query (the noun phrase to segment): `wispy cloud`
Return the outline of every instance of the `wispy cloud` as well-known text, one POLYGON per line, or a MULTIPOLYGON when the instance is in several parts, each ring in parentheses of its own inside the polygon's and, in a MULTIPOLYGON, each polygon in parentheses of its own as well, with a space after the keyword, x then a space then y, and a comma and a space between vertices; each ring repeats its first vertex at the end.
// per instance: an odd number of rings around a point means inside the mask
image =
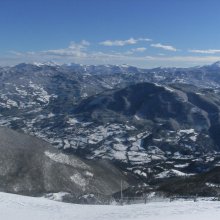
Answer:
MULTIPOLYGON (((88 41, 83 40, 79 42, 72 42, 65 48, 52 49, 39 51, 29 51, 23 52, 15 51, 11 51, 4 56, 0 55, 0 65, 16 64, 22 62, 43 62, 51 60, 60 63, 70 63, 95 64, 118 64, 118 65, 126 63, 130 65, 145 67, 171 66, 182 67, 198 65, 203 65, 220 60, 220 56, 215 55, 211 55, 211 54, 220 52, 220 50, 208 50, 207 56, 203 55, 195 54, 175 56, 169 56, 165 54, 150 55, 150 48, 134 46, 127 51, 121 50, 107 50, 103 51, 102 48, 98 51, 94 49, 88 41)), ((165 50, 177 51, 177 49, 172 46, 168 45, 156 44, 151 44, 152 48, 153 47, 161 48, 165 50)), ((195 53, 198 52, 198 53, 206 51, 198 50, 191 50, 187 52, 195 53)), ((135 39, 135 43, 138 40, 143 40, 143 38, 135 39)))
POLYGON ((140 48, 135 48, 131 50, 134 52, 143 52, 147 50, 147 48, 143 47, 138 47, 140 48))
POLYGON ((70 44, 68 48, 59 49, 53 50, 49 50, 43 51, 40 53, 44 54, 58 56, 69 56, 82 57, 86 57, 87 53, 86 54, 87 47, 91 44, 87 41, 83 40, 79 43, 77 43, 73 41, 70 44))
POLYGON ((123 53, 120 53, 126 55, 131 55, 137 53, 142 53, 148 49, 144 47, 139 47, 137 48, 133 48, 123 53))
POLYGON ((22 56, 23 54, 23 53, 16 51, 12 50, 8 52, 10 53, 8 54, 12 54, 16 56, 22 56))
POLYGON ((141 41, 151 41, 151 39, 147 38, 136 38, 138 39, 132 38, 130 38, 126 40, 107 40, 99 43, 100 45, 107 46, 119 46, 132 45, 136 44, 141 41))
POLYGON ((149 46, 162 49, 164 50, 173 51, 175 51, 173 52, 177 51, 177 48, 173 47, 175 46, 160 44, 162 43, 155 43, 157 44, 152 44, 149 46))
POLYGON ((192 53, 207 54, 213 54, 220 53, 220 49, 209 49, 205 50, 195 49, 191 49, 187 51, 192 53))

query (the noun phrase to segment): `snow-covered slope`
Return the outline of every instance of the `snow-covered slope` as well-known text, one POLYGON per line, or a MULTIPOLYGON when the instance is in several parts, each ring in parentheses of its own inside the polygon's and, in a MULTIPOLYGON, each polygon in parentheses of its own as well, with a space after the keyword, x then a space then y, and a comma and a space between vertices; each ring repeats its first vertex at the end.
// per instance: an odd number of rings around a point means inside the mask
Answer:
MULTIPOLYGON (((218 63, 208 66, 183 69, 179 68, 158 68, 149 70, 126 66, 103 65, 99 66, 74 64, 68 65, 57 65, 53 63, 35 64, 20 64, 14 67, 0 68, 0 125, 22 131, 42 139, 61 149, 67 154, 74 154, 81 158, 92 161, 105 159, 110 161, 125 172, 133 175, 148 183, 157 175, 162 176, 157 181, 169 177, 205 172, 220 164, 220 89, 220 69, 218 63)), ((57 163, 66 158, 62 154, 61 158, 56 155, 47 152, 42 156, 51 162, 57 163)), ((80 178, 74 174, 70 179, 77 184, 80 178)))
POLYGON ((26 195, 41 195, 47 193, 69 192, 76 199, 84 195, 92 193, 106 195, 110 195, 120 190, 120 183, 121 179, 124 179, 124 187, 128 186, 127 185, 123 174, 112 165, 105 161, 85 161, 73 155, 63 153, 63 152, 53 147, 48 143, 37 138, 17 132, 7 128, 0 127, 0 187, 1 191, 21 194, 26 195))
POLYGON ((175 201, 171 203, 167 201, 161 201, 138 205, 127 205, 123 206, 109 205, 75 205, 52 201, 42 198, 35 198, 3 193, 0 193, 0 210, 1 220, 51 220, 61 220, 59 219, 68 220, 119 220, 184 220, 208 220, 206 219, 218 220, 220 216, 219 202, 207 201, 201 201, 197 202, 189 201, 175 201))
MULTIPOLYGON (((119 167, 145 180, 154 175, 174 169, 187 174, 196 173, 206 170, 206 168, 192 164, 198 159, 202 159, 205 166, 212 167, 216 165, 219 160, 212 162, 207 157, 207 152, 212 153, 212 158, 216 158, 216 151, 220 147, 219 121, 218 117, 220 110, 219 90, 206 90, 191 86, 175 84, 169 85, 167 84, 179 82, 178 77, 185 82, 194 82, 190 77, 201 82, 208 82, 197 77, 194 69, 163 69, 145 70, 124 66, 88 66, 74 65, 62 66, 47 64, 20 64, 14 67, 0 69, 0 125, 20 130, 43 139, 56 147, 64 149, 68 153, 74 153, 83 158, 92 160, 101 159, 111 160, 119 167), (187 161, 182 161, 183 157, 187 161)), ((218 71, 214 67, 204 67, 209 75, 208 80, 212 76, 216 76, 218 71), (210 68, 217 73, 212 75, 210 68)))

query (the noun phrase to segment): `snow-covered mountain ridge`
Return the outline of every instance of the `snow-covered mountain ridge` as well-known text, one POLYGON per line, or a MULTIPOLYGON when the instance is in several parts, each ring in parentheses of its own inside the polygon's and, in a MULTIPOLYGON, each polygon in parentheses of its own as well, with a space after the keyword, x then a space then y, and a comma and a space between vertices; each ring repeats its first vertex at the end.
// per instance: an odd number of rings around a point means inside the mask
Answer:
POLYGON ((145 182, 172 176, 188 176, 210 170, 220 165, 219 148, 220 144, 219 133, 219 111, 220 101, 219 97, 220 75, 220 69, 217 64, 207 66, 190 68, 166 68, 144 69, 128 66, 118 66, 110 65, 94 66, 73 64, 69 65, 50 64, 20 64, 13 67, 0 68, 0 125, 16 129, 43 139, 60 149, 65 153, 74 154, 82 158, 92 160, 109 160, 119 168, 145 182))
POLYGON ((66 196, 71 201, 79 202, 81 196, 88 194, 102 195, 103 197, 112 195, 120 190, 120 181, 123 180, 123 188, 127 188, 129 178, 107 161, 89 161, 81 159, 71 154, 66 154, 53 147, 48 143, 37 138, 14 131, 10 129, 1 127, 0 130, 0 187, 1 191, 27 195, 31 195, 38 196, 50 193, 66 192, 66 196))

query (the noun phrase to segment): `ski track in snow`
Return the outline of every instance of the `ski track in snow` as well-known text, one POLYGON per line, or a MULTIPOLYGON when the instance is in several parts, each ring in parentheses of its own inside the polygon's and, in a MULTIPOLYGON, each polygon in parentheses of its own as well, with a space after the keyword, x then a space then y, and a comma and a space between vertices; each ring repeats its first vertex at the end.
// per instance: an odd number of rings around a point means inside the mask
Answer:
POLYGON ((220 202, 208 201, 200 201, 196 202, 190 201, 175 201, 171 203, 167 201, 146 203, 148 204, 130 205, 119 206, 113 205, 82 205, 70 204, 53 201, 43 198, 36 198, 4 193, 0 193, 0 219, 3 220, 52 220, 61 220, 59 219, 68 220, 119 220, 170 220, 198 220, 205 220, 209 219, 216 220, 220 218, 220 202))

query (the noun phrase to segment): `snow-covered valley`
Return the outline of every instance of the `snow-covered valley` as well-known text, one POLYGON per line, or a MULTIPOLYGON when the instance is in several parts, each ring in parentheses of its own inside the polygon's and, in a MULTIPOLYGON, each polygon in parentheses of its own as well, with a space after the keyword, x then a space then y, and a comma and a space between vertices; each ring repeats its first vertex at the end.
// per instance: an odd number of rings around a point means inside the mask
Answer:
POLYGON ((51 219, 56 220, 60 219, 67 220, 113 220, 134 220, 132 219, 141 220, 161 220, 167 219, 172 220, 181 219, 193 220, 198 219, 203 220, 209 219, 216 220, 220 218, 220 203, 217 201, 200 201, 196 202, 190 201, 179 201, 169 202, 168 200, 164 201, 157 201, 145 204, 129 205, 120 206, 116 205, 80 205, 64 203, 50 200, 43 198, 36 198, 4 193, 0 193, 0 210, 1 220, 30 220, 28 219, 37 220, 47 220, 51 219))
MULTIPOLYGON (((52 163, 67 166, 69 164, 67 155, 75 155, 81 159, 96 163, 105 160, 121 171, 123 175, 130 177, 136 181, 129 184, 133 196, 140 196, 144 193, 154 192, 161 186, 161 191, 171 194, 188 194, 187 181, 191 181, 195 187, 191 189, 190 195, 208 196, 215 196, 220 188, 214 187, 220 183, 220 179, 213 178, 211 173, 206 180, 200 179, 201 187, 197 187, 192 177, 216 169, 214 172, 218 177, 220 160, 220 143, 219 134, 220 122, 219 117, 220 113, 220 81, 216 80, 219 84, 214 87, 212 74, 217 74, 219 80, 220 78, 220 67, 213 65, 192 69, 166 69, 161 68, 149 70, 123 66, 110 66, 52 65, 27 64, 23 63, 12 67, 0 68, 0 126, 7 127, 42 139, 62 151, 62 157, 44 150, 41 155, 52 163), (181 180, 178 187, 173 191, 174 187, 157 185, 164 180, 174 177, 181 180), (194 70, 206 74, 206 80, 197 79, 194 70), (185 177, 189 178, 182 188, 180 183, 185 177), (140 193, 139 183, 147 184, 140 193)), ((67 179, 79 186, 79 174, 74 172, 67 179)), ((66 183, 51 193, 65 191, 66 183)), ((86 180, 96 180, 96 176, 85 176, 86 180)), ((42 167, 39 172, 45 177, 42 167)), ((5 145, 3 141, 2 146, 6 152, 5 145)), ((58 182, 56 172, 54 178, 58 182)), ((85 180, 82 188, 84 192, 85 180)), ((98 165, 94 170, 100 169, 98 165)))

